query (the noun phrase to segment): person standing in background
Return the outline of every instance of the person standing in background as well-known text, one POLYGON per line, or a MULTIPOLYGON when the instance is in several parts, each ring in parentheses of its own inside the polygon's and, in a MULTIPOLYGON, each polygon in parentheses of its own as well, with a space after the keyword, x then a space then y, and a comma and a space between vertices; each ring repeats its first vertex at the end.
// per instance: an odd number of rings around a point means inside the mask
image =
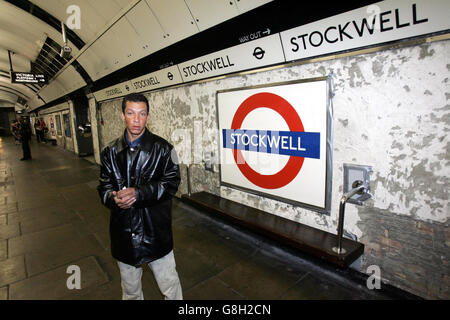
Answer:
POLYGON ((23 156, 20 160, 22 161, 25 160, 32 160, 30 147, 29 145, 29 141, 31 138, 31 130, 30 126, 26 117, 22 116, 20 119, 20 125, 19 130, 20 140, 22 144, 23 156))
POLYGON ((16 120, 12 120, 11 122, 10 129, 11 133, 14 137, 15 139, 15 143, 16 145, 20 144, 19 126, 19 122, 16 120))
POLYGON ((38 118, 36 118, 34 125, 35 132, 36 134, 36 138, 38 143, 41 142, 41 135, 40 130, 41 132, 41 126, 40 122, 38 118))
POLYGON ((47 143, 45 135, 48 131, 48 129, 44 120, 43 119, 42 117, 40 120, 41 129, 40 132, 40 138, 42 142, 47 143))

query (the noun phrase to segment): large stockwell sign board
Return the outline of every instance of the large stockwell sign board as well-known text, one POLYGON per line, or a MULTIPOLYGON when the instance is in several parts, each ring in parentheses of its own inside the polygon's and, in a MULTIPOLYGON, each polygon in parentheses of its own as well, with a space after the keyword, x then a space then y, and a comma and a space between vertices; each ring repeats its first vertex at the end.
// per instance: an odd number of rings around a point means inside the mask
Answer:
POLYGON ((326 152, 331 149, 326 143, 331 143, 329 125, 330 127, 331 101, 329 95, 329 83, 327 78, 317 78, 262 87, 248 88, 220 91, 217 94, 218 124, 219 128, 220 172, 221 185, 229 186, 323 212, 329 212, 331 164, 331 155, 326 152))

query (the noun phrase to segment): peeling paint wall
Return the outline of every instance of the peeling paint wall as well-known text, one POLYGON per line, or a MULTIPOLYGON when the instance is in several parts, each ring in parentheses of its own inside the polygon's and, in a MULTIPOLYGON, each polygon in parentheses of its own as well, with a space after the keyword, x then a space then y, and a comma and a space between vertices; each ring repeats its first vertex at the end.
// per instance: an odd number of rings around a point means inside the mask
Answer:
POLYGON ((101 104, 100 109, 101 118, 103 119, 103 124, 99 123, 100 131, 100 140, 102 145, 105 146, 107 145, 115 139, 122 133, 125 128, 124 124, 120 117, 121 107, 121 100, 113 100, 101 104))
POLYGON ((99 164, 101 163, 100 158, 100 153, 98 128, 97 109, 96 101, 93 97, 89 99, 89 113, 91 126, 93 141, 94 158, 96 163, 99 164))
MULTIPOLYGON (((450 240, 448 196, 450 159, 449 155, 450 143, 448 136, 450 117, 449 97, 450 41, 440 41, 420 45, 301 65, 275 70, 233 77, 147 93, 151 107, 150 130, 168 140, 175 145, 181 161, 185 163, 195 162, 190 167, 192 192, 205 190, 235 201, 329 232, 336 233, 339 200, 343 191, 343 163, 372 165, 371 189, 374 197, 362 206, 346 205, 345 230, 367 245, 362 261, 362 273, 373 263, 381 267, 381 276, 384 281, 424 297, 450 298, 449 250, 450 240), (334 73, 335 95, 333 100, 334 116, 333 173, 332 180, 332 211, 330 216, 324 215, 273 200, 220 186, 217 164, 214 173, 205 170, 202 160, 204 152, 218 152, 216 106, 216 91, 221 90, 269 83, 325 76, 334 73), (433 263, 426 259, 427 252, 434 254, 433 263)), ((124 127, 120 118, 121 99, 102 103, 101 107, 104 124, 101 128, 101 139, 103 146, 123 132, 124 127)), ((179 192, 187 193, 186 168, 183 164, 182 169, 183 182, 179 192)))
POLYGON ((78 154, 79 153, 78 148, 78 144, 76 134, 75 114, 74 109, 74 105, 72 101, 69 101, 70 118, 71 134, 73 145, 74 150, 75 154, 78 154))
MULTIPOLYGON (((74 136, 69 137, 65 136, 64 127, 64 120, 63 122, 63 133, 65 141, 65 148, 70 151, 75 152, 74 142, 72 137, 74 136)), ((61 114, 61 115, 63 119, 65 112, 61 114)), ((70 118, 70 111, 67 112, 70 118)))

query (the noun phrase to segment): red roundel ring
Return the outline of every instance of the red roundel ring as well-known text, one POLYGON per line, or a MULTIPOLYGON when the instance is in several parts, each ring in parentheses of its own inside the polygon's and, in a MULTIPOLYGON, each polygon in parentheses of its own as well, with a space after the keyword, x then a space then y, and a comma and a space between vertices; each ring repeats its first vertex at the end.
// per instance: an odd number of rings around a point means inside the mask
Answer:
MULTIPOLYGON (((249 97, 241 103, 233 118, 231 129, 240 129, 245 117, 252 111, 258 108, 269 108, 280 114, 286 122, 290 131, 304 132, 304 128, 300 117, 290 103, 283 98, 275 94, 266 92, 262 92, 253 95, 249 97)), ((275 189, 280 188, 290 183, 298 174, 304 162, 304 158, 291 156, 284 168, 275 174, 269 175, 263 175, 253 170, 246 162, 242 154, 241 150, 234 149, 233 152, 235 161, 240 171, 249 181, 262 188, 269 189, 275 189)))

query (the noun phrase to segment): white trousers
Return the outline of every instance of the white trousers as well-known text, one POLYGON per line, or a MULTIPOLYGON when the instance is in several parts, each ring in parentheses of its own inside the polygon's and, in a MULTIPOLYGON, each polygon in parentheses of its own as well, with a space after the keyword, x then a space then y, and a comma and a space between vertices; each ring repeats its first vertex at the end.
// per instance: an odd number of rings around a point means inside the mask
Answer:
MULTIPOLYGON (((160 290, 163 295, 165 300, 182 300, 182 290, 176 267, 173 250, 165 256, 148 264, 154 275, 160 290)), ((122 300, 142 300, 144 299, 141 280, 143 271, 141 267, 136 268, 136 267, 117 261, 120 271, 121 276, 122 296, 122 300)))

